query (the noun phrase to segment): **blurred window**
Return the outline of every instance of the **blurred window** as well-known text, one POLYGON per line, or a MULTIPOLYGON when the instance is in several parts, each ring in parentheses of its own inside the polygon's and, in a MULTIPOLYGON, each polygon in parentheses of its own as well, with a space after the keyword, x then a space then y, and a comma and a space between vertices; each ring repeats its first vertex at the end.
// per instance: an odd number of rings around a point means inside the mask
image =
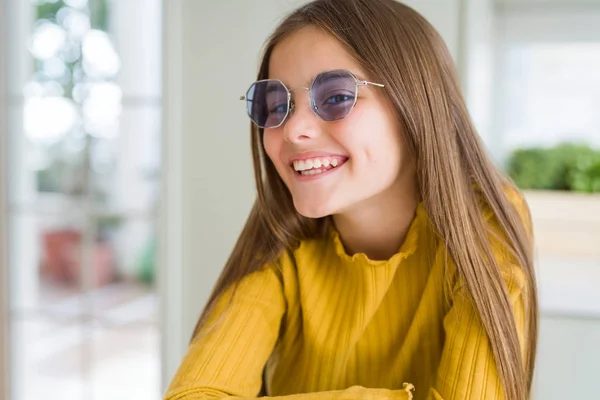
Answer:
POLYGON ((524 6, 502 14, 498 24, 498 35, 499 39, 496 89, 498 93, 495 146, 499 146, 503 155, 518 147, 552 146, 561 142, 579 142, 600 148, 600 23, 600 7, 587 11, 577 11, 551 10, 541 7, 528 8, 524 6))
POLYGON ((11 399, 28 400, 48 398, 66 400, 121 399, 160 399, 160 336, 156 287, 156 220, 159 195, 161 104, 161 57, 161 0, 7 0, 8 53, 9 237, 11 399))

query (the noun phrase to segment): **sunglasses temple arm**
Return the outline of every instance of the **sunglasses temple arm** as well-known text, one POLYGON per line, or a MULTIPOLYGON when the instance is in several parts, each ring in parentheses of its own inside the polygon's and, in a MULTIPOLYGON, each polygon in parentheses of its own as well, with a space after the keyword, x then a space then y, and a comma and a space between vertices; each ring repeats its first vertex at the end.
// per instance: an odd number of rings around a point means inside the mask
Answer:
POLYGON ((360 81, 356 83, 359 85, 364 86, 368 85, 372 85, 383 88, 386 85, 382 84, 373 82, 365 81, 360 81))

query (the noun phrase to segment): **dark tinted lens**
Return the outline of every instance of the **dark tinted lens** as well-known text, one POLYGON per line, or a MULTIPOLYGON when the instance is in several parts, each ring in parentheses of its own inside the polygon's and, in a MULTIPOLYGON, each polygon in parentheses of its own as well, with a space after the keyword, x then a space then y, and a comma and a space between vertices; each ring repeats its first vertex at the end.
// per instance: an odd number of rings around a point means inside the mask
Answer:
POLYGON ((288 109, 288 93, 285 87, 281 82, 274 80, 266 80, 254 83, 247 92, 246 97, 246 104, 248 114, 255 124, 263 128, 268 128, 280 125, 286 116, 288 109))
POLYGON ((312 95, 316 107, 316 111, 325 121, 333 121, 341 119, 347 116, 354 105, 356 98, 356 82, 352 75, 346 71, 330 71, 318 75, 315 80, 312 87, 312 95))

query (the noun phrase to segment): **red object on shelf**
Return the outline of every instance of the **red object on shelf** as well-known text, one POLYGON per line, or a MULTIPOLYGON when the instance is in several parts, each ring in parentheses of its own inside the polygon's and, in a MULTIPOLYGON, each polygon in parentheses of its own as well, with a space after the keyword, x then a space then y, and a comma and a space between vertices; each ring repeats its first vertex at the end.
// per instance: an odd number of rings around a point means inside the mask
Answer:
MULTIPOLYGON (((42 259, 41 270, 42 274, 47 277, 65 284, 74 285, 79 285, 82 278, 82 232, 72 229, 63 229, 65 230, 51 231, 43 234, 43 240, 44 254, 42 259)), ((92 283, 96 288, 104 286, 114 281, 115 261, 114 252, 108 242, 96 242, 94 245, 92 271, 92 283)))

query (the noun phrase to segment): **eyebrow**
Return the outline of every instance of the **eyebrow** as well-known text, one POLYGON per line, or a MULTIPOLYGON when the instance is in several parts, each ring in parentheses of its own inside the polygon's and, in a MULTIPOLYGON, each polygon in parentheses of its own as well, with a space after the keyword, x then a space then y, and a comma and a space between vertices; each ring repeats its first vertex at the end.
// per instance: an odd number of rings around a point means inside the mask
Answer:
POLYGON ((277 92, 279 88, 279 85, 271 84, 269 85, 267 85, 266 91, 265 93, 266 95, 272 93, 277 92))
MULTIPOLYGON (((339 70, 352 72, 351 73, 355 76, 358 81, 369 81, 362 74, 350 69, 340 68, 335 68, 331 69, 328 69, 321 71, 309 78, 308 82, 305 83, 305 85, 295 86, 290 85, 282 79, 276 78, 269 78, 267 79, 277 80, 281 81, 285 86, 286 88, 309 87, 315 79, 317 75, 321 74, 321 73, 339 70)), ((267 93, 274 91, 268 88, 267 93)))

